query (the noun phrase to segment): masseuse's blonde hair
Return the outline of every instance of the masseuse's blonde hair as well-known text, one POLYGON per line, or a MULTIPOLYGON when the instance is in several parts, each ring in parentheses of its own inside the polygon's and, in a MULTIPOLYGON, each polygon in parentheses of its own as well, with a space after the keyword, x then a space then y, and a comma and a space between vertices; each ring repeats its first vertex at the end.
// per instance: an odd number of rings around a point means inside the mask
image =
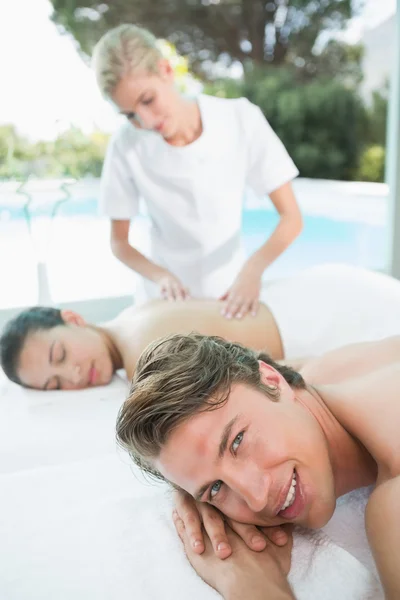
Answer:
POLYGON ((218 337, 193 334, 188 335, 174 334, 155 341, 146 348, 139 359, 132 382, 129 396, 120 411, 117 421, 117 440, 141 469, 159 479, 164 478, 152 465, 153 460, 158 457, 173 430, 199 412, 216 410, 227 401, 232 385, 241 383, 262 391, 266 396, 275 401, 279 399, 280 388, 262 383, 258 361, 261 360, 276 369, 291 387, 300 389, 305 387, 305 383, 301 375, 289 367, 275 363, 266 353, 254 351, 239 344, 230 342, 218 337))
POLYGON ((122 78, 129 74, 139 71, 158 73, 158 63, 163 56, 156 37, 150 31, 132 24, 123 24, 105 33, 93 50, 92 63, 98 85, 103 95, 109 99, 122 78))

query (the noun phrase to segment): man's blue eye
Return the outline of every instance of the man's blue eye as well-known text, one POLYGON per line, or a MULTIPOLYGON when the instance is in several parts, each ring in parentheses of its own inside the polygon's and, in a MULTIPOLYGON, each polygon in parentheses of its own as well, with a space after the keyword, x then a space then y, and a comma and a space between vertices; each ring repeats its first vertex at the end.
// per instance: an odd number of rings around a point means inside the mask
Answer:
POLYGON ((245 432, 240 432, 235 438, 233 442, 231 447, 233 452, 235 453, 243 439, 244 433, 245 432))
POLYGON ((218 493, 219 492, 222 485, 222 481, 221 480, 217 480, 212 486, 210 490, 210 499, 213 499, 218 493))

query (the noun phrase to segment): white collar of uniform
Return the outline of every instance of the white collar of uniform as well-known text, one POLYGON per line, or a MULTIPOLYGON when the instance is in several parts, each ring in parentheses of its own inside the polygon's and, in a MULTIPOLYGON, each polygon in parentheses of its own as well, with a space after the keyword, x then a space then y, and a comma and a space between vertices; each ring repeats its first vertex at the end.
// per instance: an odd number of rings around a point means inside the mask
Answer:
POLYGON ((124 126, 126 139, 129 145, 133 144, 139 152, 142 151, 148 156, 162 156, 171 158, 172 160, 173 156, 191 159, 198 161, 209 159, 213 152, 213 132, 217 125, 218 118, 215 114, 215 104, 216 98, 204 94, 200 94, 193 99, 197 101, 199 107, 202 123, 202 127, 203 131, 199 137, 191 143, 184 146, 174 146, 166 142, 161 135, 153 131, 135 129, 133 125, 127 122, 124 126))
POLYGON ((192 99, 197 102, 199 108, 202 125, 202 133, 196 140, 184 146, 174 146, 165 141, 163 137, 158 134, 151 133, 152 136, 156 134, 158 143, 166 149, 172 154, 184 155, 186 156, 197 155, 201 150, 207 146, 207 139, 209 136, 210 123, 208 97, 202 94, 200 94, 192 99))

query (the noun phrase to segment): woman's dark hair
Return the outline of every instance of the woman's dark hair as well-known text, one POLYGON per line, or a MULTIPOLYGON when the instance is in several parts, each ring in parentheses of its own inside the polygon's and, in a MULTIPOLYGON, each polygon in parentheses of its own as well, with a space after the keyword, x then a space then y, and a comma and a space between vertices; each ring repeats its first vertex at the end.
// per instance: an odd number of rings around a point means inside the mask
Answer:
POLYGON ((6 324, 0 336, 0 364, 6 376, 12 381, 20 385, 23 385, 17 373, 21 351, 28 335, 36 331, 49 329, 64 324, 60 310, 55 308, 38 306, 24 310, 6 324))

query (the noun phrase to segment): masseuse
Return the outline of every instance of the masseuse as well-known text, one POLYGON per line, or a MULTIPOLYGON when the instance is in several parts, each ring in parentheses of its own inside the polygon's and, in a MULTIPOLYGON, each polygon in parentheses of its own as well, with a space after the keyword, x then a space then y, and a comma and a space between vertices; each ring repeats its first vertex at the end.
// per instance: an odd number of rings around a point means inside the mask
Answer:
POLYGON ((148 31, 133 25, 121 25, 105 34, 94 49, 93 64, 100 90, 127 119, 111 140, 104 165, 101 186, 101 203, 103 211, 111 220, 111 245, 114 255, 143 278, 146 299, 161 296, 167 299, 183 299, 189 296, 221 298, 223 315, 234 317, 257 313, 262 273, 293 241, 301 231, 302 219, 290 182, 298 175, 298 170, 259 108, 245 99, 222 99, 200 94, 196 99, 184 97, 175 86, 173 68, 162 54, 155 37, 148 31), (260 196, 268 194, 280 217, 277 227, 261 247, 245 261, 241 245, 242 201, 247 184, 260 196), (150 257, 145 256, 128 240, 131 221, 137 216, 140 197, 145 201, 152 227, 150 257))

